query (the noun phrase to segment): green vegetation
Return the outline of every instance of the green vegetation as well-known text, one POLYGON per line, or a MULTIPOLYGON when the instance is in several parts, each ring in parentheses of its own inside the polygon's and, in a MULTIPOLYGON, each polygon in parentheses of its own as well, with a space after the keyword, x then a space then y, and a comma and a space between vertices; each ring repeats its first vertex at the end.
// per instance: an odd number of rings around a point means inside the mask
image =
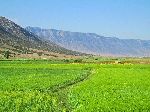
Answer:
POLYGON ((42 111, 40 110, 47 111, 56 111, 61 110, 64 108, 60 106, 57 105, 63 101, 59 100, 58 92, 54 94, 54 92, 64 88, 65 90, 65 87, 73 84, 76 83, 84 78, 87 74, 88 70, 84 67, 75 65, 53 64, 38 63, 35 61, 31 61, 33 62, 32 64, 30 60, 29 63, 22 61, 24 63, 20 63, 18 67, 18 61, 11 62, 7 61, 3 61, 0 65, 0 84, 1 82, 0 89, 0 111, 24 111, 22 110, 29 111, 42 111))
POLYGON ((0 51, 0 56, 1 54, 0 58, 1 60, 2 56, 6 59, 10 59, 8 58, 12 55, 9 55, 12 53, 8 50, 4 50, 6 51, 0 51))
POLYGON ((105 111, 149 111, 150 109, 150 100, 149 102, 150 96, 150 65, 95 65, 94 68, 93 74, 90 78, 90 79, 85 81, 82 83, 72 87, 68 96, 68 101, 72 107, 74 111, 86 112, 105 111))
MULTIPOLYGON (((61 111, 65 112, 69 111, 78 112, 113 111, 150 111, 150 80, 150 65, 138 64, 96 64, 92 63, 88 64, 74 63, 75 60, 65 60, 17 60, 15 61, 7 60, 0 61, 0 111, 5 111, 9 112, 16 111, 32 111, 30 112, 40 111, 57 112, 61 111)), ((96 60, 100 60, 98 57, 96 60)), ((82 58, 82 63, 84 60, 82 58)))

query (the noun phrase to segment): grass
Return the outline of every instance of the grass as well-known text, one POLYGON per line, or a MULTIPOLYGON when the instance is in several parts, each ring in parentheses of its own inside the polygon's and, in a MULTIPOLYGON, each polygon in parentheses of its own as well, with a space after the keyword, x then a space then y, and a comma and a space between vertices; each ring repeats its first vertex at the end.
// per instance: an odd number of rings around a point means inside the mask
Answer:
POLYGON ((65 112, 69 111, 76 112, 86 112, 109 111, 150 111, 150 65, 138 64, 129 64, 125 65, 117 64, 81 64, 77 63, 75 64, 63 63, 55 64, 58 63, 53 61, 33 60, 27 60, 23 61, 21 60, 19 61, 0 61, 0 111, 5 111, 10 112, 14 111, 23 112, 21 111, 30 112, 40 111, 57 112, 65 112))
POLYGON ((63 110, 63 107, 59 106, 58 106, 61 101, 59 101, 59 98, 58 93, 54 94, 53 92, 55 89, 55 91, 63 87, 64 88, 70 84, 75 83, 81 78, 82 79, 88 70, 85 70, 85 67, 78 66, 74 64, 75 65, 57 64, 41 63, 33 61, 33 63, 29 62, 30 63, 24 62, 20 63, 16 62, 12 63, 14 62, 5 61, 0 64, 0 81, 1 85, 0 86, 0 111, 11 111, 9 112, 16 111, 42 111, 40 110, 47 111, 56 111, 63 110))
POLYGON ((68 103, 69 101, 71 106, 72 104, 72 110, 76 111, 83 112, 108 111, 149 111, 150 109, 150 100, 149 102, 150 96, 150 65, 95 65, 94 68, 95 68, 93 72, 94 72, 90 79, 85 81, 82 83, 72 87, 70 92, 68 96, 68 103))

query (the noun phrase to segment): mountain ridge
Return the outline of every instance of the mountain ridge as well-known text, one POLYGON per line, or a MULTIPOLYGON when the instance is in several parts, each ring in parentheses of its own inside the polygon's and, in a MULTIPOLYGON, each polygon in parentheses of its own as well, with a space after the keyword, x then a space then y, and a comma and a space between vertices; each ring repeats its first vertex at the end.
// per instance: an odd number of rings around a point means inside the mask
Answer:
MULTIPOLYGON (((60 31, 66 32, 75 33, 87 34, 91 34, 92 36, 92 34, 97 36, 98 37, 111 38, 122 40, 139 40, 146 41, 150 41, 150 39, 137 39, 139 38, 135 39, 137 38, 133 39, 134 38, 129 39, 125 38, 121 38, 113 36, 105 36, 97 34, 98 33, 84 32, 75 31, 63 30, 57 29, 51 28, 53 29, 49 28, 51 29, 47 28, 37 27, 30 26, 26 26, 25 29, 28 30, 32 29, 32 28, 40 30, 47 30, 60 31)), ((32 31, 31 33, 33 33, 32 31)))
POLYGON ((140 57, 145 57, 150 56, 150 40, 132 39, 121 39, 114 37, 106 37, 98 35, 99 34, 91 33, 73 32, 60 30, 52 29, 43 29, 39 27, 30 27, 30 26, 25 28, 31 32, 32 32, 40 37, 45 40, 50 40, 59 45, 65 48, 72 50, 74 50, 85 53, 89 53, 98 55, 107 56, 123 56, 140 57))
POLYGON ((15 23, 12 21, 4 17, 0 16, 0 49, 8 49, 12 50, 16 52, 23 53, 28 53, 30 51, 30 54, 32 50, 30 50, 28 49, 33 49, 47 51, 55 53, 57 53, 69 55, 77 55, 84 54, 74 51, 68 50, 50 41, 46 41, 43 39, 39 37, 33 33, 28 31, 15 23))

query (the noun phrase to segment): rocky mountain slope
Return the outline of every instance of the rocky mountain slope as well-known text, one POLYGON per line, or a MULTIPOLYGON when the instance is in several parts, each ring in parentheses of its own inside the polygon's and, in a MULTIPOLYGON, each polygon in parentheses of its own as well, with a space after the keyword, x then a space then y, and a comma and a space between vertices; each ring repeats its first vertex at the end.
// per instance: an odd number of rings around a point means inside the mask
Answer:
POLYGON ((95 54, 107 56, 136 56, 140 57, 141 56, 146 56, 144 57, 150 56, 150 40, 145 40, 127 39, 120 39, 112 37, 106 37, 102 36, 92 33, 86 33, 74 32, 64 31, 52 29, 42 29, 38 27, 27 27, 26 29, 31 32, 32 32, 40 37, 45 40, 49 41, 49 40, 63 47, 68 49, 86 53, 90 53, 95 54))
POLYGON ((8 49, 16 52, 23 53, 28 53, 28 52, 32 53, 33 49, 51 52, 63 54, 78 55, 82 54, 81 53, 69 50, 66 49, 57 45, 50 41, 45 41, 45 40, 40 38, 32 33, 23 28, 11 21, 4 17, 0 17, 0 50, 3 49, 8 49))

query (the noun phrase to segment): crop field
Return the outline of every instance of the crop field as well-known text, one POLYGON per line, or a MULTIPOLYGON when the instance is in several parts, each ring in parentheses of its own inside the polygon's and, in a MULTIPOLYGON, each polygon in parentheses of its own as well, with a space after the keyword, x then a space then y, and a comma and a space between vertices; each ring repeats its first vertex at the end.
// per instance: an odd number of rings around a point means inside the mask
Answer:
POLYGON ((38 111, 49 112, 68 112, 66 111, 75 112, 87 112, 110 111, 149 111, 150 109, 150 65, 138 64, 133 65, 133 64, 128 65, 120 64, 97 64, 65 63, 54 63, 47 61, 34 61, 0 61, 0 111, 9 112, 34 112, 38 111))
POLYGON ((0 111, 30 111, 42 111, 40 110, 47 111, 58 111, 59 109, 58 93, 57 91, 55 95, 54 92, 59 90, 61 88, 66 88, 64 87, 70 84, 78 81, 85 76, 87 71, 84 67, 80 66, 80 67, 75 65, 53 64, 42 64, 35 62, 32 63, 30 62, 21 63, 18 65, 19 62, 1 62, 0 67, 0 111))
POLYGON ((150 109, 150 65, 95 65, 94 68, 93 75, 91 75, 90 79, 85 81, 84 82, 72 87, 68 96, 68 100, 74 111, 84 112, 107 111, 149 111, 150 109))

